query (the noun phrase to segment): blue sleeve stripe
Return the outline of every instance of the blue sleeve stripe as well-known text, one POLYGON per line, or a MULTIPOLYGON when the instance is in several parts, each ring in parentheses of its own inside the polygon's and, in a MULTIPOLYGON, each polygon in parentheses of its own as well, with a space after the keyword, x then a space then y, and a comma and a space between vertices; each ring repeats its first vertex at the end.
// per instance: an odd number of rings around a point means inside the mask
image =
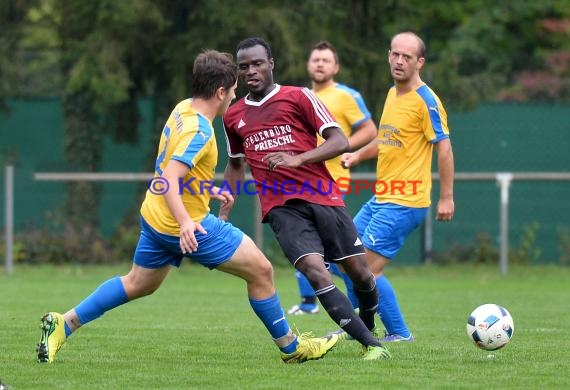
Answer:
POLYGON ((205 146, 212 136, 213 132, 212 128, 208 120, 198 114, 198 128, 196 133, 190 142, 182 156, 173 156, 172 158, 176 160, 180 161, 186 164, 191 168, 193 168, 194 164, 193 160, 203 147, 205 146))
POLYGON ((155 164, 155 169, 156 173, 161 176, 163 172, 163 171, 160 167, 160 165, 163 161, 165 157, 169 139, 170 139, 170 129, 166 124, 163 129, 163 134, 165 138, 165 144, 162 151, 161 152, 157 158, 155 164))
POLYGON ((367 120, 371 118, 371 116, 369 115, 365 117, 359 121, 356 122, 352 124, 352 127, 353 129, 358 127, 361 124, 367 120))
POLYGON ((358 122, 352 125, 353 128, 356 127, 366 120, 371 119, 371 114, 368 109, 361 94, 357 91, 343 84, 337 83, 336 86, 337 88, 346 92, 351 95, 351 96, 355 101, 360 110, 364 116, 364 118, 358 122))
POLYGON ((436 138, 428 142, 435 144, 445 139, 448 139, 450 135, 444 134, 443 135, 436 138))
POLYGON ((417 90, 418 94, 422 99, 425 103, 427 108, 432 126, 435 135, 435 139, 430 142, 437 142, 441 140, 450 137, 446 134, 445 134, 441 124, 441 118, 437 101, 431 90, 426 86, 428 85, 424 85, 417 90))
POLYGON ((179 162, 183 163, 189 167, 189 168, 193 168, 194 166, 194 164, 190 161, 186 160, 184 156, 172 156, 171 160, 179 161, 179 162))

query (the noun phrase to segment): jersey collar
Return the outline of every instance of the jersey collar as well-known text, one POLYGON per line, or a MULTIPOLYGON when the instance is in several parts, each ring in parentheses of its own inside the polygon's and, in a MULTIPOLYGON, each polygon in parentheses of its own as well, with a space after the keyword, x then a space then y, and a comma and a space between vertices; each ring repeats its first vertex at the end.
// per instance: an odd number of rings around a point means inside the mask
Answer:
POLYGON ((246 96, 244 100, 246 105, 255 106, 259 106, 263 105, 264 102, 268 101, 268 100, 279 92, 281 86, 280 85, 276 83, 274 89, 265 96, 262 100, 258 101, 254 101, 249 99, 249 94, 247 95, 246 96))

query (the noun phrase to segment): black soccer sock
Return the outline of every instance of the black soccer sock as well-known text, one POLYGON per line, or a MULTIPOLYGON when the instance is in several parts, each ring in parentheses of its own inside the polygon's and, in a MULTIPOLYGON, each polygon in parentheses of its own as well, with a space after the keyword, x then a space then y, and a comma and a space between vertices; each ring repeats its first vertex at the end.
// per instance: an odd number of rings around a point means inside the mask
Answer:
POLYGON ((322 306, 333 320, 348 334, 365 346, 379 346, 381 345, 354 311, 349 299, 333 284, 329 286, 316 291, 316 294, 322 306))
POLYGON ((362 320, 369 330, 373 330, 375 326, 375 316, 378 305, 378 298, 379 298, 374 277, 371 277, 369 287, 365 290, 359 290, 355 288, 354 291, 358 299, 359 303, 359 315, 362 320))

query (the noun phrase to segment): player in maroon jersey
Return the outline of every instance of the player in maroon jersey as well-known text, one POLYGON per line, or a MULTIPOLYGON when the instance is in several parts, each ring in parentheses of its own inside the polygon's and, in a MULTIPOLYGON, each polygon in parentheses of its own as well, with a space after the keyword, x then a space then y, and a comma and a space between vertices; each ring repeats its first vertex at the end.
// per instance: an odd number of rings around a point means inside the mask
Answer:
MULTIPOLYGON (((312 285, 321 304, 338 325, 365 348, 364 359, 373 360, 390 357, 390 353, 378 340, 373 333, 378 296, 373 275, 367 265, 363 247, 351 218, 346 212, 340 191, 323 162, 348 150, 348 141, 329 111, 309 89, 275 84, 273 78, 274 62, 269 44, 261 38, 247 38, 237 45, 238 76, 246 83, 249 94, 230 107, 223 118, 230 158, 223 178, 235 190, 245 177, 245 160, 249 164, 262 207, 262 221, 270 224, 282 249, 292 265, 306 276, 312 285), (324 259, 341 264, 353 282, 360 305, 359 316, 355 313, 349 300, 334 284, 331 274, 327 270, 324 259), (317 132, 327 141, 317 147, 317 132)), ((227 218, 227 210, 222 210, 221 218, 227 218)))

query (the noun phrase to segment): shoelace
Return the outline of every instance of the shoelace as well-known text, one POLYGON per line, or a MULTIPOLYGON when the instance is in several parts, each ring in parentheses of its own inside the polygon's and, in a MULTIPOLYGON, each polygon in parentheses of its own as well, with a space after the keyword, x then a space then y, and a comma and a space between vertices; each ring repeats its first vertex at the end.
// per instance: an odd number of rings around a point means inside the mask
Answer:
POLYGON ((317 352, 319 349, 319 344, 317 341, 310 339, 303 339, 304 341, 305 349, 312 353, 317 352))
POLYGON ((315 337, 312 331, 304 332, 300 332, 296 324, 293 324, 293 332, 298 338, 303 339, 307 339, 315 337))
POLYGON ((304 344, 308 350, 312 353, 314 352, 318 352, 320 349, 320 344, 318 340, 325 339, 323 338, 315 338, 313 332, 305 332, 297 335, 299 339, 304 341, 304 344))

